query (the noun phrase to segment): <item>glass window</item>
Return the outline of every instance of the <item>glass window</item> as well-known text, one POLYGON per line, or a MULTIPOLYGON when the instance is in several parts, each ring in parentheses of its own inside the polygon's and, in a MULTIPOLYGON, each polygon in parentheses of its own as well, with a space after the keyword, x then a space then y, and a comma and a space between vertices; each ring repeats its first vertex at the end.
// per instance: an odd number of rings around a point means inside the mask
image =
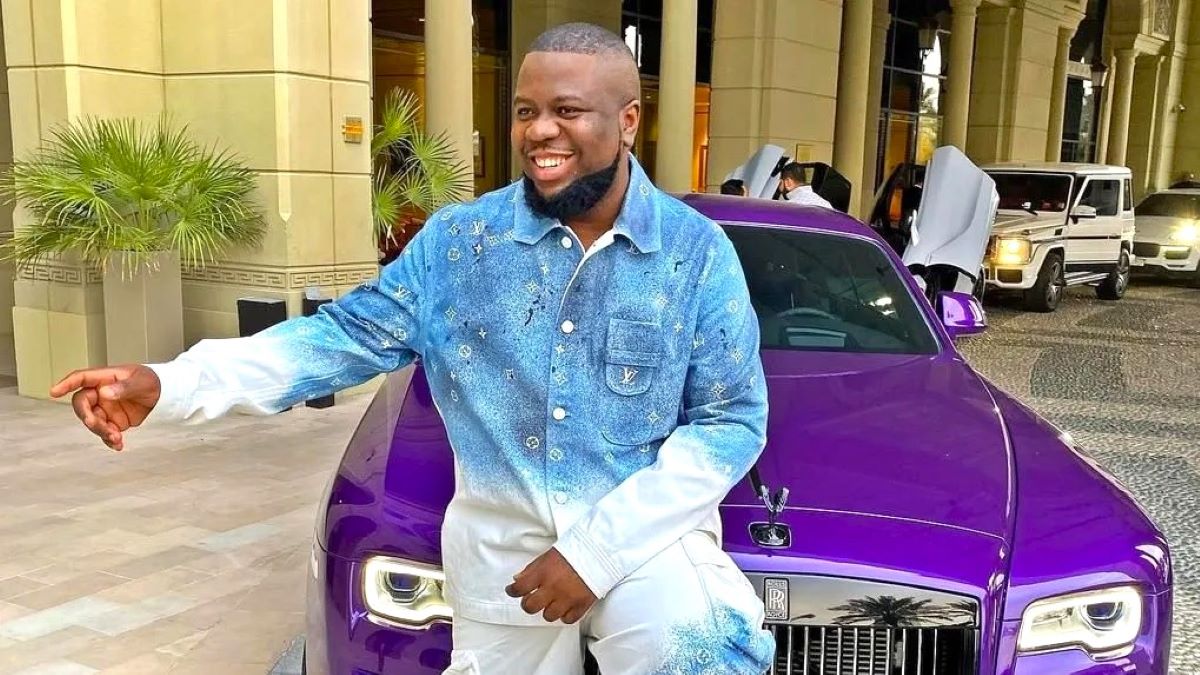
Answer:
POLYGON ((1119 194, 1121 189, 1121 180, 1108 180, 1092 179, 1085 186, 1079 204, 1095 207, 1098 216, 1112 216, 1118 213, 1119 194))
POLYGON ((1200 218, 1200 194, 1172 193, 1157 193, 1146 197, 1136 208, 1136 214, 1142 216, 1160 216, 1180 218, 1200 218))
POLYGON ((1046 212, 1062 212, 1066 210, 1071 188, 1071 177, 1067 175, 1014 172, 1010 173, 997 172, 988 174, 994 179, 1000 202, 999 209, 1032 211, 1037 213, 1046 212))
POLYGON ((760 322, 762 348, 869 353, 937 353, 936 341, 895 266, 876 244, 840 235, 730 225, 725 228, 738 253, 745 273, 753 305, 760 322))
POLYGON ((1126 178, 1123 182, 1123 187, 1124 187, 1122 207, 1125 212, 1134 210, 1134 205, 1132 197, 1131 179, 1126 178))

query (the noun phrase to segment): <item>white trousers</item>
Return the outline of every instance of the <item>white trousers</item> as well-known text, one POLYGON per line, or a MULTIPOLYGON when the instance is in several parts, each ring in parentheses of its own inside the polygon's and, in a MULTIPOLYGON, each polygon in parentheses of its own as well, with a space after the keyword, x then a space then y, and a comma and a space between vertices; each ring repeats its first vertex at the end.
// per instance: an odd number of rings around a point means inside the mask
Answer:
POLYGON ((602 675, 763 675, 776 651, 772 635, 762 628, 764 607, 746 577, 707 534, 695 531, 667 549, 617 585, 607 596, 595 604, 583 619, 572 626, 557 622, 535 627, 499 625, 456 619, 453 628, 454 649, 446 675, 582 675, 585 648, 595 657, 602 675))

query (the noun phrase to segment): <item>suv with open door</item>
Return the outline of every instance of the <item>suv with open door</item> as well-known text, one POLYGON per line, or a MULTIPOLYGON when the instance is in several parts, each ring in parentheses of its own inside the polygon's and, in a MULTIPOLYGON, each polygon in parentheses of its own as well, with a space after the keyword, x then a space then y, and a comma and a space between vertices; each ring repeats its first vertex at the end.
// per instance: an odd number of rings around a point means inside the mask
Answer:
POLYGON ((1042 312, 1055 311, 1066 286, 1092 284, 1101 299, 1118 300, 1125 294, 1130 278, 1134 229, 1131 171, 1126 167, 1069 163, 1006 163, 982 167, 994 180, 1001 203, 984 263, 987 289, 1020 292, 1026 309, 1042 312))

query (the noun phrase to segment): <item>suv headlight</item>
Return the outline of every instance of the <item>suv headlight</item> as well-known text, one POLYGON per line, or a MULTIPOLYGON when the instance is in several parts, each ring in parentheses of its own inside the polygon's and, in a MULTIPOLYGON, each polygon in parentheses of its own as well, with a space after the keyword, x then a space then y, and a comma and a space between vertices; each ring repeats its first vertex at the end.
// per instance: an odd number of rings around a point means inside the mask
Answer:
POLYGON ((1196 242, 1198 235, 1198 226, 1193 222, 1192 224, 1183 225, 1172 230, 1170 234, 1171 241, 1179 243, 1188 244, 1196 242))
POLYGON ((1032 252, 1031 242, 1027 239, 1015 238, 999 238, 995 244, 994 253, 994 261, 1000 265, 1024 265, 1030 261, 1032 252))
POLYGON ((1141 630, 1143 599, 1138 589, 1130 585, 1053 597, 1034 602, 1024 611, 1018 642, 1018 649, 1024 652, 1079 646, 1094 655, 1103 656, 1133 643, 1141 630))
POLYGON ((383 556, 376 556, 367 559, 363 566, 362 583, 362 593, 365 604, 370 613, 385 620, 412 628, 423 628, 436 621, 450 622, 453 614, 443 595, 444 573, 439 567, 383 556))

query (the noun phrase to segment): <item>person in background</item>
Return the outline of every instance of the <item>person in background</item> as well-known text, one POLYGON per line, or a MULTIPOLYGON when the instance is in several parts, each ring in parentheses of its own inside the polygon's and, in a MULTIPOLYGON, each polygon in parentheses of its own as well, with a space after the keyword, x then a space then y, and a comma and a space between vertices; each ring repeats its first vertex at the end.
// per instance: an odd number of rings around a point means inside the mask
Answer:
POLYGON ((807 182, 803 166, 795 162, 791 162, 783 167, 781 171, 780 190, 784 199, 788 201, 806 205, 813 205, 833 209, 832 204, 816 193, 807 182))
POLYGON ((747 189, 743 180, 739 179, 730 179, 721 184, 719 193, 727 195, 747 196, 747 189))

